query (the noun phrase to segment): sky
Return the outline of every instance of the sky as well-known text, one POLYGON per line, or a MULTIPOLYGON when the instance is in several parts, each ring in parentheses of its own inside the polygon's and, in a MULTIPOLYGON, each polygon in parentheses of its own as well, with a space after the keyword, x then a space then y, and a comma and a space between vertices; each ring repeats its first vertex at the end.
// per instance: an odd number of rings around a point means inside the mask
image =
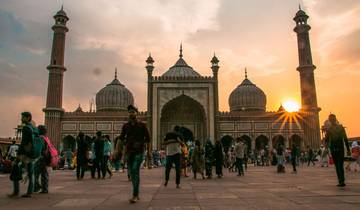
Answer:
POLYGON ((89 102, 101 88, 113 80, 115 66, 118 70, 118 78, 134 95, 136 105, 142 110, 146 110, 147 80, 145 61, 150 51, 155 61, 154 75, 161 75, 178 60, 179 44, 183 43, 184 60, 203 76, 211 76, 210 61, 215 52, 220 61, 219 80, 220 111, 229 111, 228 98, 230 94, 244 79, 244 67, 248 69, 248 78, 267 94, 267 111, 277 110, 281 103, 289 99, 300 102, 300 85, 299 74, 296 70, 298 63, 296 35, 293 31, 295 24, 292 19, 297 11, 299 3, 310 17, 308 22, 311 26, 310 37, 314 64, 316 65, 315 75, 318 103, 321 108, 320 117, 321 125, 329 113, 335 113, 342 124, 347 128, 348 136, 360 136, 360 131, 358 122, 360 102, 360 0, 354 0, 200 0, 76 0, 0 0, 0 114, 2 121, 0 128, 0 137, 14 136, 14 129, 20 120, 20 113, 25 110, 31 111, 37 124, 43 123, 48 74, 46 67, 49 63, 51 54, 53 16, 60 8, 62 3, 69 18, 66 40, 65 65, 63 105, 66 111, 74 111, 80 103, 83 110, 89 110, 89 102))

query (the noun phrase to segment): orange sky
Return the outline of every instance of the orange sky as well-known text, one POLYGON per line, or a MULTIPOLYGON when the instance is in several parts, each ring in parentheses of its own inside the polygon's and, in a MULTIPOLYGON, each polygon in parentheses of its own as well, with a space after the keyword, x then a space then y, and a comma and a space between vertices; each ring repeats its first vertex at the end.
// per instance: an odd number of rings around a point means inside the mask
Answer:
MULTIPOLYGON (((228 99, 231 92, 244 79, 244 68, 247 67, 249 78, 267 94, 267 107, 269 111, 277 110, 282 101, 290 98, 300 102, 299 81, 296 39, 296 35, 292 30, 295 24, 292 19, 297 10, 299 1, 291 0, 287 1, 279 0, 266 1, 260 0, 226 0, 186 0, 182 1, 170 0, 166 1, 160 0, 137 1, 131 0, 101 0, 94 2, 64 0, 65 10, 70 18, 68 25, 70 30, 67 36, 65 64, 67 68, 64 79, 64 108, 68 111, 75 110, 79 102, 85 110, 89 110, 89 100, 103 87, 112 80, 115 66, 117 67, 119 80, 131 90, 135 98, 135 103, 144 111, 146 107, 146 80, 145 59, 150 51, 155 61, 155 75, 160 75, 177 61, 179 44, 183 43, 185 61, 202 75, 211 75, 210 60, 215 50, 220 62, 219 78, 220 106, 222 111, 229 110, 228 99)), ((25 109, 33 112, 35 121, 42 124, 44 116, 41 110, 44 106, 47 83, 47 66, 49 62, 52 37, 51 27, 53 23, 52 15, 60 8, 60 1, 32 0, 27 1, 14 0, 0 2, 0 98, 0 115, 4 121, 0 126, 0 136, 13 136, 13 129, 19 121, 19 113, 25 109)), ((319 106, 323 109, 320 113, 322 123, 330 112, 337 114, 339 119, 346 127, 349 136, 360 136, 360 132, 356 118, 359 114, 360 89, 357 84, 360 80, 360 0, 327 1, 305 0, 299 2, 310 17, 309 23, 312 27, 310 33, 314 64, 316 65, 315 76, 319 106)))

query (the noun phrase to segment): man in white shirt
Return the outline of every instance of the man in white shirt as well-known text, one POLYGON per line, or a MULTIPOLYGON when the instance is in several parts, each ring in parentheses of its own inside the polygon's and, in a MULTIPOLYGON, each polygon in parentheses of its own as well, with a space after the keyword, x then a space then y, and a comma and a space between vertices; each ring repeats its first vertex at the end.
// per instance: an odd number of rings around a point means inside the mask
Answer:
POLYGON ((183 144, 180 138, 179 133, 178 135, 175 131, 167 133, 163 143, 166 147, 166 155, 165 176, 165 181, 164 186, 167 186, 171 169, 173 164, 175 164, 176 176, 176 188, 180 188, 180 184, 181 166, 180 167, 181 161, 181 145, 183 144))
POLYGON ((243 142, 241 138, 237 138, 236 141, 237 142, 235 146, 236 164, 238 172, 238 176, 244 176, 243 161, 244 161, 245 151, 245 147, 243 142))
POLYGON ((19 147, 20 146, 16 145, 16 141, 14 141, 16 140, 12 141, 12 144, 9 148, 8 155, 8 159, 11 159, 9 160, 14 161, 16 159, 17 155, 17 154, 19 147))

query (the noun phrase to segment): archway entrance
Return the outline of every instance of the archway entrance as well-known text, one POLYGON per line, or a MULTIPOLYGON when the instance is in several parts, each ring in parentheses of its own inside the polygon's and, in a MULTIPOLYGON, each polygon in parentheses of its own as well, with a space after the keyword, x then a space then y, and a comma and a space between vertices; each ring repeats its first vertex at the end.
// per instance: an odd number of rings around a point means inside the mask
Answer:
POLYGON ((203 145, 207 137, 206 134, 207 129, 206 124, 206 117, 204 109, 200 103, 189 97, 185 95, 182 95, 166 103, 161 112, 160 125, 160 132, 161 138, 159 142, 158 148, 162 148, 163 139, 167 132, 172 131, 176 125, 186 128, 187 133, 192 134, 194 140, 199 140, 203 145))
POLYGON ((277 135, 273 137, 272 140, 272 147, 275 148, 276 148, 280 145, 286 146, 285 145, 285 141, 286 141, 284 137, 281 135, 277 135))
POLYGON ((63 140, 63 151, 65 151, 69 150, 74 151, 76 147, 76 141, 74 137, 70 135, 68 135, 64 137, 63 140))
POLYGON ((227 154, 228 151, 233 144, 234 143, 234 139, 233 137, 229 135, 226 135, 222 137, 221 140, 220 140, 223 147, 224 152, 227 154))
POLYGON ((303 149, 302 140, 302 138, 298 135, 295 134, 291 136, 289 140, 289 147, 292 147, 294 143, 301 151, 303 149))
POLYGON ((257 137, 255 141, 255 147, 257 148, 254 148, 258 151, 262 150, 260 149, 265 149, 265 147, 267 147, 269 143, 269 139, 265 136, 263 135, 261 135, 257 137))

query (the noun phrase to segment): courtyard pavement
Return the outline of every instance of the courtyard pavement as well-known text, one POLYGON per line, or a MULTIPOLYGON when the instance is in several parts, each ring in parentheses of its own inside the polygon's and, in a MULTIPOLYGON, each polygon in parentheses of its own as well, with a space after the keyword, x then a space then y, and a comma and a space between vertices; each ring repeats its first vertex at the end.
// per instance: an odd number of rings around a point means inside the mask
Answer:
MULTIPOLYGON (((290 166, 287 166, 287 174, 275 174, 275 167, 258 167, 250 166, 243 177, 237 177, 235 173, 230 173, 224 170, 226 176, 221 179, 214 178, 210 180, 195 180, 190 177, 181 179, 181 189, 176 189, 174 182, 174 171, 172 171, 171 178, 167 187, 163 187, 163 168, 141 169, 141 176, 140 201, 135 204, 128 204, 131 193, 131 183, 127 180, 126 173, 115 173, 112 179, 98 180, 91 180, 88 172, 85 177, 81 182, 76 180, 74 171, 50 171, 50 194, 36 194, 31 198, 22 198, 10 199, 5 195, 11 191, 11 185, 8 175, 0 174, 0 209, 9 210, 24 209, 28 210, 51 209, 74 209, 78 210, 87 209, 95 209, 99 210, 106 209, 177 209, 217 209, 221 210, 230 209, 257 209, 261 210, 272 209, 278 210, 285 209, 299 210, 314 209, 325 210, 338 209, 345 210, 360 210, 360 173, 346 173, 347 185, 344 189, 336 187, 337 182, 334 168, 309 167, 300 167, 298 174, 290 174, 290 166)), ((25 192, 25 185, 21 184, 21 191, 25 192)))

